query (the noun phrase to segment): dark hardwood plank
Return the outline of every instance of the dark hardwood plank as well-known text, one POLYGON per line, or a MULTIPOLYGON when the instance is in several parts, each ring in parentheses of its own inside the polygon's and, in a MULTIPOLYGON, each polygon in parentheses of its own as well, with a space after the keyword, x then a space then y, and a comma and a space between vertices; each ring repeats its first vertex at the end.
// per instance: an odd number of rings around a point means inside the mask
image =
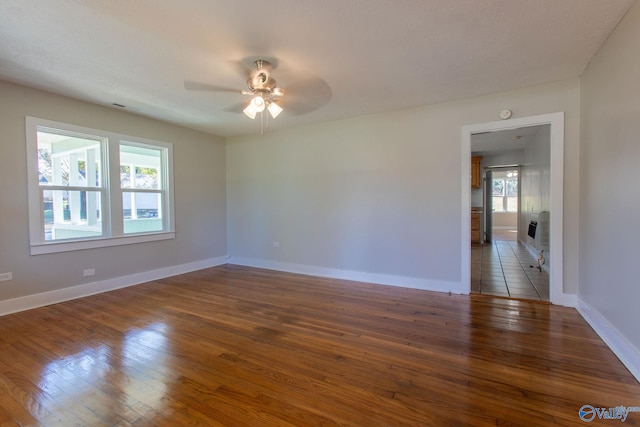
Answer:
MULTIPOLYGON (((320 426, 351 425, 382 426, 583 425, 577 410, 586 403, 597 407, 640 406, 640 385, 575 310, 543 304, 473 296, 452 295, 291 274, 228 265, 195 272, 0 318, 0 425, 85 425, 320 426)), ((631 413, 624 425, 640 425, 640 413, 631 413)))

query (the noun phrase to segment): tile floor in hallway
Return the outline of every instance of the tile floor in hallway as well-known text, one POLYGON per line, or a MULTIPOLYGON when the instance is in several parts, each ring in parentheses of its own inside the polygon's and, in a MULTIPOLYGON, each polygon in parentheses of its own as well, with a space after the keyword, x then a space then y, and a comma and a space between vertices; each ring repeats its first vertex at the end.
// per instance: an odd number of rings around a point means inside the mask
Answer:
POLYGON ((515 233, 510 233, 503 230, 495 230, 493 242, 471 247, 471 292, 488 295, 543 301, 549 301, 549 275, 544 269, 540 271, 537 267, 537 259, 531 255, 524 245, 520 243, 514 238, 515 233))

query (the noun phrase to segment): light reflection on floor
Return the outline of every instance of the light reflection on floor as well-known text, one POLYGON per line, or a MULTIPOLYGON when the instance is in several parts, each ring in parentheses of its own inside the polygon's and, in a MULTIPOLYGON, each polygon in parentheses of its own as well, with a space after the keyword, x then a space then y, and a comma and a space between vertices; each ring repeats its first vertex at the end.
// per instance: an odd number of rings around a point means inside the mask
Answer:
MULTIPOLYGON (((51 394, 63 394, 77 398, 91 394, 96 395, 97 400, 104 400, 111 408, 110 413, 123 414, 131 408, 150 406, 164 398, 172 378, 164 377, 166 359, 170 353, 167 336, 169 329, 163 322, 155 322, 144 328, 131 329, 123 336, 121 341, 112 340, 107 344, 98 344, 92 347, 87 347, 76 353, 50 362, 43 371, 39 387, 51 394)), ((39 405, 46 407, 47 401, 39 401, 39 405)), ((69 398, 71 405, 74 398, 69 398)))

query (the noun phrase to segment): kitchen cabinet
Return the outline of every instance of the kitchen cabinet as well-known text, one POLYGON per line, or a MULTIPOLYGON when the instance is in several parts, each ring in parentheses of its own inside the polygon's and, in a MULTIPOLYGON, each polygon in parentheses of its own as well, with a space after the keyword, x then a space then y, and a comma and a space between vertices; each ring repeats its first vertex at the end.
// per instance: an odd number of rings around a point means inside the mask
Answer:
POLYGON ((482 213, 471 213, 471 243, 481 243, 482 234, 481 221, 482 213))
POLYGON ((476 189, 481 188, 482 184, 482 173, 481 164, 482 156, 472 156, 471 161, 471 188, 476 189))

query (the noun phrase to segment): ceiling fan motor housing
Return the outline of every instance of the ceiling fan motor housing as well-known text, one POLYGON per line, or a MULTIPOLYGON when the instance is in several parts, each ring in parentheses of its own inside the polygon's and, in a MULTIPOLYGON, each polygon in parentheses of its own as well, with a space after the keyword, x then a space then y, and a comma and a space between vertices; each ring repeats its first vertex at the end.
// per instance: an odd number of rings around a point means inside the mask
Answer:
POLYGON ((277 83, 272 77, 266 77, 263 81, 263 77, 262 73, 257 73, 256 75, 248 79, 247 83, 250 89, 256 92, 269 92, 269 93, 275 89, 277 83))
POLYGON ((268 61, 262 60, 255 61, 256 69, 251 75, 247 81, 248 87, 255 92, 261 92, 269 94, 276 88, 277 82, 271 76, 270 78, 271 65, 268 61))

